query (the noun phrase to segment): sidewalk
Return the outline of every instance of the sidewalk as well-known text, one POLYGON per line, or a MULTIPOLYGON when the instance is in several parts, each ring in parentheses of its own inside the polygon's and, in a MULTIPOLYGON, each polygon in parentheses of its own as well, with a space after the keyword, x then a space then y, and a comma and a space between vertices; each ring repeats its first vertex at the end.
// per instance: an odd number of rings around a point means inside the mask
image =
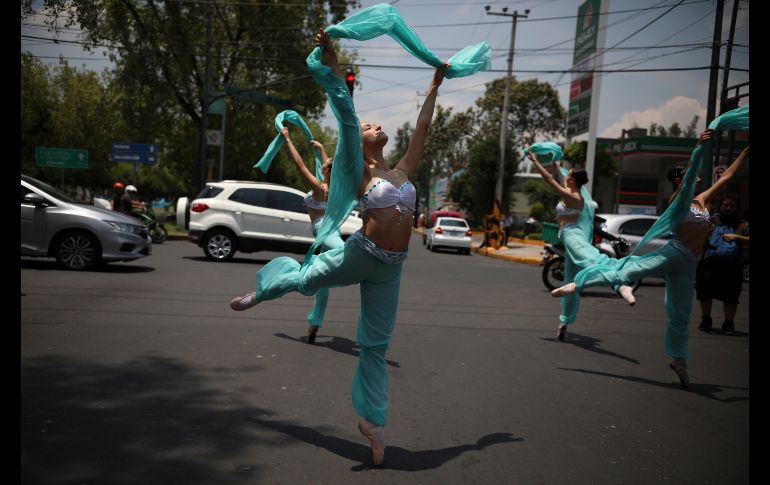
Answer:
MULTIPOLYGON (((479 231, 473 231, 471 247, 471 251, 482 255, 498 259, 514 262, 533 265, 538 265, 542 262, 543 241, 513 238, 509 238, 507 247, 502 247, 496 250, 489 248, 480 248, 483 238, 483 233, 479 231)), ((419 234, 423 235, 423 227, 412 229, 419 234)))

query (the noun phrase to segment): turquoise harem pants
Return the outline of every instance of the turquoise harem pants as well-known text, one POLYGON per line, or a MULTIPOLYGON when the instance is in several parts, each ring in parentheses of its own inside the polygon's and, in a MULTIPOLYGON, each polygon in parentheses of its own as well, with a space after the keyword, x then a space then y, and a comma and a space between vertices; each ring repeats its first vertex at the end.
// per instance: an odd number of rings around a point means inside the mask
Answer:
MULTIPOLYGON (((322 327, 329 296, 329 292, 328 288, 322 288, 317 291, 313 308, 307 316, 308 323, 313 326, 322 327)), ((339 231, 337 231, 329 236, 320 247, 321 252, 342 247, 344 244, 339 231)), ((312 229, 314 237, 317 236, 318 229, 322 223, 323 217, 320 217, 311 222, 312 229)))
MULTIPOLYGON (((579 271, 595 264, 610 266, 617 263, 617 261, 598 250, 586 237, 576 224, 565 224, 560 231, 558 236, 565 248, 564 285, 573 282, 576 275, 579 271)), ((580 306, 580 298, 579 291, 560 297, 562 311, 559 317, 560 323, 568 325, 575 322, 580 306)))
POLYGON ((402 263, 387 263, 367 252, 351 236, 342 247, 325 251, 316 257, 303 269, 296 260, 289 257, 276 258, 263 267, 256 275, 256 301, 272 300, 294 291, 310 296, 322 289, 360 284, 361 307, 357 328, 357 342, 360 346, 359 363, 352 383, 352 396, 353 406, 357 414, 373 424, 384 426, 387 420, 388 398, 388 380, 385 353, 389 345, 396 318, 402 268, 402 263))
POLYGON ((688 326, 692 309, 695 277, 698 257, 679 241, 675 239, 654 251, 640 256, 628 256, 626 262, 619 270, 607 267, 593 266, 579 272, 575 279, 577 290, 593 286, 613 286, 617 291, 617 287, 646 277, 657 276, 665 276, 665 305, 667 317, 667 326, 665 338, 665 352, 672 358, 689 359, 688 344, 688 326))

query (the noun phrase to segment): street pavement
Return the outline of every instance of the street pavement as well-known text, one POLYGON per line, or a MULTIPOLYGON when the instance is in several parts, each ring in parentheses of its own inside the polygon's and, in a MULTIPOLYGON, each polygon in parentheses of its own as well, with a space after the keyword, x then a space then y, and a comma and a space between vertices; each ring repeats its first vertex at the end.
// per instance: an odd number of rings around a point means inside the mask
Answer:
MULTIPOLYGON (((196 245, 176 240, 154 246, 151 257, 80 273, 61 271, 53 260, 21 258, 21 483, 199 484, 262 483, 488 484, 749 483, 749 286, 745 285, 737 316, 735 337, 697 331, 697 305, 690 324, 691 390, 682 391, 663 351, 665 323, 662 285, 642 285, 632 309, 610 291, 584 292, 580 316, 563 343, 555 338, 559 305, 541 283, 539 267, 478 255, 426 251, 416 233, 403 272, 398 318, 388 354, 390 401, 385 467, 371 468, 368 443, 357 431, 349 393, 360 350, 355 342, 359 297, 357 286, 332 289, 325 324, 314 347, 305 343, 306 317, 314 300, 294 293, 242 313, 229 310, 229 299, 254 287, 254 273, 279 253, 238 254, 231 263, 210 263, 196 245)), ((714 303, 715 324, 721 321, 721 305, 714 303)))

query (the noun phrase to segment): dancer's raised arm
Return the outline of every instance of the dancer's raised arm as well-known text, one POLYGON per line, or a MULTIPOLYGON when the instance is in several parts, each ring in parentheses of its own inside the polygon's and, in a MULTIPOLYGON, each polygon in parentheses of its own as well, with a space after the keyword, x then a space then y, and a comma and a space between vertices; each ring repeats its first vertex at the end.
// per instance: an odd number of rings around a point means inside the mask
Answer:
POLYGON ((571 199, 577 202, 581 201, 580 193, 573 192, 556 180, 554 176, 539 163, 534 153, 531 150, 528 154, 529 159, 532 161, 536 169, 541 175, 548 185, 558 193, 563 198, 571 199))
MULTIPOLYGON (((303 177, 314 189, 322 191, 324 190, 322 182, 312 174, 306 166, 304 161, 301 157, 293 143, 290 137, 288 128, 284 127, 281 131, 292 158, 303 177)), ((325 152, 322 152, 323 160, 326 160, 325 152)))
POLYGON ((425 144, 429 131, 439 87, 443 81, 445 71, 451 66, 445 63, 444 65, 436 69, 432 80, 428 90, 427 97, 422 107, 416 123, 416 126, 411 138, 409 146, 404 156, 395 167, 403 171, 411 178, 416 174, 417 167, 424 151, 425 144))

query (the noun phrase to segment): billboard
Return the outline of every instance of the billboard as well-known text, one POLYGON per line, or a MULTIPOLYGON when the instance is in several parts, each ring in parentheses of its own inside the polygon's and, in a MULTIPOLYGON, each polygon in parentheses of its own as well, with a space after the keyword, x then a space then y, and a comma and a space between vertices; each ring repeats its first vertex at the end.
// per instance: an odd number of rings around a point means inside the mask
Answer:
MULTIPOLYGON (((601 0, 587 0, 578 7, 578 14, 575 39, 572 69, 582 71, 594 69, 595 65, 599 24, 601 0)), ((571 79, 567 125, 567 136, 570 137, 584 133, 589 130, 594 73, 574 72, 571 79)))

